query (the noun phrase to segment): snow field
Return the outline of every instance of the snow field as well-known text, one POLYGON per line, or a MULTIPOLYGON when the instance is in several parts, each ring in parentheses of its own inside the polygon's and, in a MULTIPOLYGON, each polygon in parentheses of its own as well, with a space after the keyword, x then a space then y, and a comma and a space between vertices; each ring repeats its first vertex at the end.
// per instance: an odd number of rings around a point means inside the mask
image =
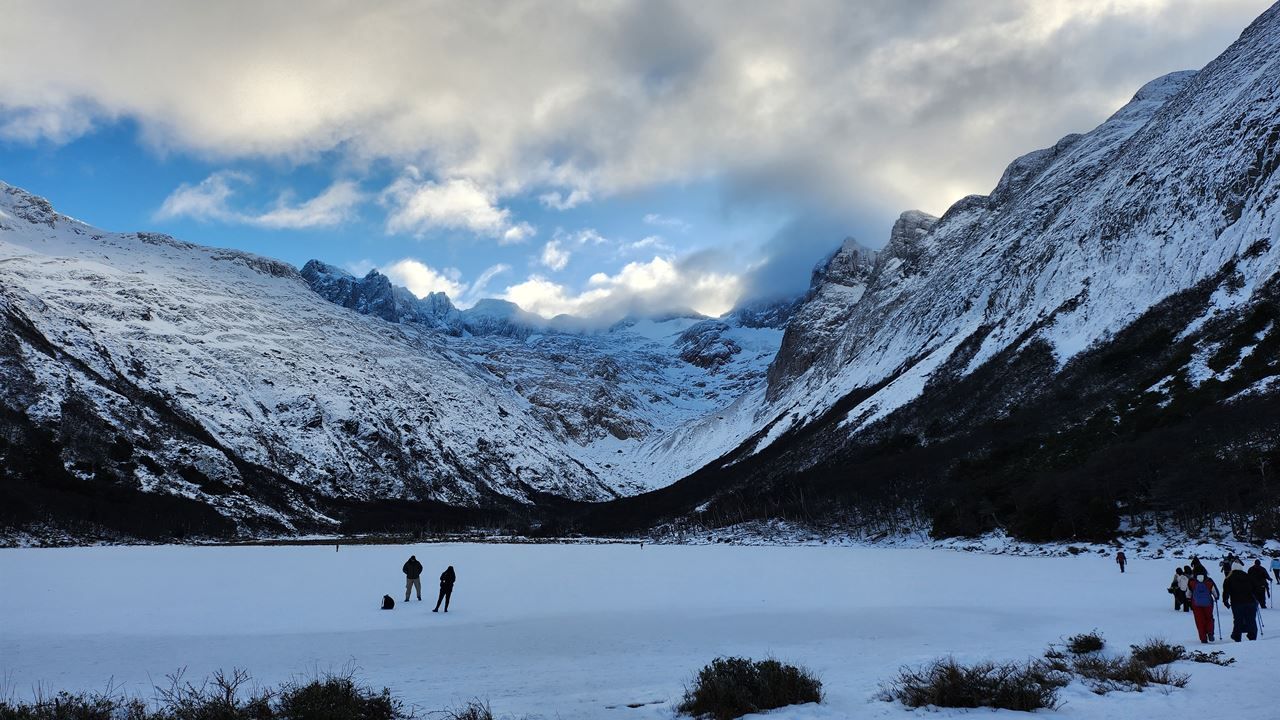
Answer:
MULTIPOLYGON (((1198 648, 1190 615, 1174 614, 1166 590, 1175 562, 1134 559, 1123 576, 1109 559, 995 556, 939 550, 828 547, 428 544, 405 546, 202 547, 184 546, 0 550, 0 678, 18 698, 42 689, 101 690, 110 683, 143 696, 179 667, 198 680, 217 668, 245 667, 261 685, 351 665, 368 685, 387 686, 407 704, 428 712, 476 698, 489 699, 496 713, 554 718, 668 718, 693 672, 717 655, 772 656, 814 669, 825 683, 826 703, 772 712, 775 718, 915 717, 902 707, 872 699, 879 685, 900 667, 951 654, 962 660, 1019 660, 1040 654, 1051 640, 1097 628, 1116 652, 1151 636, 1198 648), (424 601, 404 603, 401 565, 412 552, 424 563, 424 601), (459 573, 451 613, 433 614, 437 575, 451 563, 459 573), (394 612, 376 609, 384 592, 398 600, 394 612)), ((1052 715, 1067 718, 1160 717, 1233 708, 1232 718, 1280 718, 1275 689, 1280 645, 1271 634, 1256 643, 1215 645, 1239 660, 1230 668, 1179 662, 1177 670, 1192 674, 1187 689, 1096 696, 1077 682, 1063 691, 1064 707, 1052 715)))

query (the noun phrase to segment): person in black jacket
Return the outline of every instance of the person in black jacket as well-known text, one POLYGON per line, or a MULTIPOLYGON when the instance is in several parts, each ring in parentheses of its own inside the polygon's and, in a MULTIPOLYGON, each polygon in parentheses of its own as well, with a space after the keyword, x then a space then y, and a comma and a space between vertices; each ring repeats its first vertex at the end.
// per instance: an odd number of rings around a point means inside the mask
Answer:
POLYGON ((1231 574, 1225 580, 1222 587, 1223 604, 1233 612, 1233 629, 1230 637, 1237 642, 1241 641, 1242 635, 1246 635, 1250 641, 1256 640, 1258 635, 1257 622, 1258 607, 1256 601, 1252 579, 1248 577, 1242 564, 1236 563, 1232 568, 1231 574))
POLYGON ((418 602, 422 600, 421 593, 421 583, 420 576, 424 566, 412 554, 408 561, 403 565, 402 569, 406 577, 406 582, 405 601, 409 602, 411 591, 416 589, 418 602))
POLYGON ((1253 583, 1256 601, 1263 610, 1267 608, 1266 601, 1271 580, 1266 570, 1262 565, 1260 560, 1255 560, 1254 564, 1248 569, 1247 574, 1253 583))
POLYGON ((449 605, 454 584, 456 580, 456 574, 453 566, 448 566, 446 570, 440 575, 440 588, 436 606, 433 612, 438 612, 442 601, 444 604, 444 612, 448 612, 449 605))

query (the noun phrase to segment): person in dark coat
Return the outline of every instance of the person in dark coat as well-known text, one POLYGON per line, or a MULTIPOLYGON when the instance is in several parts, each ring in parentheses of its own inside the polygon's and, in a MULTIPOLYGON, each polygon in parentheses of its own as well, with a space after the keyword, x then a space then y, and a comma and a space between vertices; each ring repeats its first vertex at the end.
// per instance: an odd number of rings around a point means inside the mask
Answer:
POLYGON ((1201 643, 1213 642, 1215 638, 1214 607, 1219 597, 1219 591, 1212 579, 1202 572, 1198 572, 1189 583, 1188 598, 1191 604, 1193 617, 1201 643))
POLYGON ((433 612, 438 612, 442 601, 444 604, 444 612, 448 612, 449 605, 454 584, 456 580, 456 574, 453 566, 448 566, 446 570, 440 575, 440 588, 436 606, 433 612))
POLYGON ((1238 563, 1232 567, 1232 572, 1225 580, 1222 589, 1223 604, 1232 611, 1233 619, 1232 639, 1238 643, 1244 635, 1251 641, 1258 639, 1257 617, 1258 609, 1252 579, 1248 577, 1242 564, 1238 563))
POLYGON ((1266 570, 1262 565, 1260 560, 1255 560, 1254 564, 1248 569, 1247 573, 1253 584, 1256 599, 1261 609, 1267 609, 1266 599, 1269 592, 1271 580, 1266 570))
POLYGON ((1115 557, 1115 561, 1118 565, 1122 574, 1125 572, 1125 566, 1127 562, 1127 558, 1123 550, 1117 552, 1115 557))
POLYGON ((1212 577, 1208 570, 1198 558, 1193 557, 1191 567, 1192 572, 1190 577, 1194 578, 1200 575, 1204 575, 1207 580, 1212 580, 1212 577))
POLYGON ((405 601, 409 602, 411 591, 416 589, 418 602, 422 600, 421 593, 421 583, 420 576, 424 567, 412 554, 408 561, 403 565, 402 569, 406 577, 406 582, 405 601))

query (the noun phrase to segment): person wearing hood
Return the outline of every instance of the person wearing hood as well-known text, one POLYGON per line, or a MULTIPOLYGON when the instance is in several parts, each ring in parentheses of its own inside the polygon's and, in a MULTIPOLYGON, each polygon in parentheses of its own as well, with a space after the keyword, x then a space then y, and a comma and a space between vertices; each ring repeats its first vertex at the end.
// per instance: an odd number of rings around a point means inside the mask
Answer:
POLYGON ((1206 575, 1202 567, 1188 584, 1187 596, 1192 608, 1192 613, 1201 643, 1213 642, 1215 638, 1214 613, 1214 607, 1219 597, 1219 592, 1213 580, 1206 575))
POLYGON ((1260 608, 1265 609, 1267 608, 1266 600, 1270 590, 1271 579, 1265 568, 1262 567, 1260 560, 1255 560, 1254 564, 1248 569, 1247 574, 1252 581, 1256 600, 1260 608))
POLYGON ((1127 562, 1127 557, 1123 550, 1116 552, 1115 561, 1119 568, 1122 575, 1125 571, 1125 567, 1127 562))
POLYGON ((444 602, 444 612, 448 612, 451 595, 456 579, 456 573, 453 566, 448 566, 446 570, 440 575, 440 587, 437 602, 433 612, 439 612, 441 603, 444 602))
POLYGON ((1255 594, 1253 581, 1246 573, 1242 563, 1234 563, 1230 575, 1225 579, 1222 588, 1222 597, 1224 606, 1231 610, 1233 617, 1232 641, 1240 642, 1243 636, 1247 636, 1250 641, 1256 640, 1258 635, 1257 621, 1258 607, 1255 594))
POLYGON ((423 568, 422 564, 415 558, 417 557, 412 555, 404 564, 402 568, 406 578, 405 602, 409 602, 412 589, 417 591, 417 601, 422 601, 421 592, 421 582, 420 578, 423 568))

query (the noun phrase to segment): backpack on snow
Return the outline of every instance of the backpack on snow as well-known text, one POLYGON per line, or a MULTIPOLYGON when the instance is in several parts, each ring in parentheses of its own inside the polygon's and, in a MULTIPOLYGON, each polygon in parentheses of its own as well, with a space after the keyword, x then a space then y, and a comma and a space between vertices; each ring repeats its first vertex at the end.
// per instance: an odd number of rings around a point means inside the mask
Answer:
POLYGON ((1207 607, 1213 605, 1212 587, 1208 580, 1201 582, 1197 581, 1192 589, 1192 600, 1193 606, 1200 607, 1207 607))
POLYGON ((384 595, 382 603, 381 609, 386 610, 394 609, 395 603, 395 600, 388 595, 384 595))

